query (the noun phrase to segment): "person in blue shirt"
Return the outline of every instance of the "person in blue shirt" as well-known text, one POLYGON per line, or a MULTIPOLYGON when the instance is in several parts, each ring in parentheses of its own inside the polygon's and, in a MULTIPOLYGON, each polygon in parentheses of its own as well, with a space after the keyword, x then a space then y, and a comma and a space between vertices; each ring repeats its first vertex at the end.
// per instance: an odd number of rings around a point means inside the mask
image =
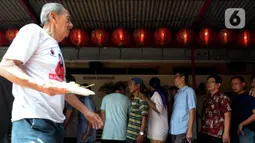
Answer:
POLYGON ((180 72, 179 72, 175 74, 174 82, 175 86, 179 89, 174 97, 174 102, 172 116, 171 114, 170 127, 169 134, 173 135, 172 136, 171 139, 172 143, 180 143, 183 141, 187 140, 188 142, 192 141, 192 139, 196 138, 196 133, 195 135, 196 127, 195 123, 196 107, 196 98, 195 93, 193 89, 187 85, 188 83, 188 75, 184 73, 180 72))
POLYGON ((245 81, 243 77, 241 76, 234 76, 231 80, 232 90, 234 94, 232 98, 232 130, 232 142, 237 143, 255 143, 254 139, 255 135, 254 130, 255 132, 255 122, 254 124, 255 118, 255 98, 249 95, 249 93, 245 91, 244 86, 245 88, 245 81))
POLYGON ((103 143, 125 143, 127 131, 127 128, 128 114, 130 106, 130 101, 128 97, 122 94, 123 93, 124 93, 125 86, 119 82, 113 85, 113 87, 114 93, 109 94, 104 97, 102 101, 101 108, 101 112, 100 114, 105 124, 104 125, 102 136, 103 143))
MULTIPOLYGON (((96 141, 96 129, 92 128, 92 126, 90 122, 81 114, 83 113, 79 113, 78 118, 77 139, 77 143, 95 143, 96 141)), ((78 96, 80 100, 90 111, 95 112, 96 112, 96 106, 94 101, 92 97, 93 96, 78 96)), ((88 86, 88 84, 82 84, 82 86, 88 86)), ((91 87, 89 87, 87 88, 91 90, 91 87)))

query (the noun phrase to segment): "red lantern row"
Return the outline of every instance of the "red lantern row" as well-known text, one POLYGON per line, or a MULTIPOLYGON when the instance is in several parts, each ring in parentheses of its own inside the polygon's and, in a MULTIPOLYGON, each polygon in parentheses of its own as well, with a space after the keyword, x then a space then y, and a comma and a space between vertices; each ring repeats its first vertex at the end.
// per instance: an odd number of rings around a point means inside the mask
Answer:
MULTIPOLYGON (((217 39, 222 44, 228 44, 236 40, 238 44, 244 46, 248 46, 254 43, 254 39, 253 34, 249 31, 245 30, 241 32, 236 36, 235 33, 230 30, 226 29, 220 31, 218 35, 214 31, 207 28, 203 28, 205 29, 200 30, 199 34, 197 38, 198 42, 203 45, 208 45, 214 43, 217 39)), ((78 46, 84 46, 89 43, 90 38, 89 34, 85 31, 80 29, 73 29, 70 33, 69 37, 72 44, 78 46)), ((111 35, 111 40, 115 45, 120 46, 126 45, 130 42, 131 38, 131 34, 126 30, 122 28, 117 28, 119 29, 115 29, 111 35)), ((172 38, 172 34, 170 30, 166 28, 159 28, 154 31, 153 37, 155 45, 159 45, 163 46, 170 43, 172 38)), ((147 29, 141 28, 134 31, 133 36, 134 41, 136 44, 141 46, 149 44, 152 40, 152 35, 147 29)), ((102 29, 95 29, 91 34, 91 41, 98 46, 106 46, 109 41, 110 37, 109 33, 102 29)), ((188 29, 184 29, 177 32, 176 39, 178 43, 186 45, 191 43, 194 39, 194 33, 188 29)), ((9 29, 4 33, 0 31, 0 45, 11 42, 14 39, 18 32, 18 29, 9 29)), ((69 40, 66 39, 61 42, 61 44, 66 45, 69 40)))
MULTIPOLYGON (((218 36, 213 30, 206 28, 200 31, 198 37, 198 42, 202 45, 208 45, 214 43, 217 39, 222 44, 228 44, 232 42, 236 36, 234 34, 231 30, 225 29, 220 31, 218 36)), ((120 46, 126 45, 130 42, 131 38, 130 33, 126 30, 122 28, 117 28, 119 29, 115 29, 111 35, 111 40, 115 45, 120 46)), ((172 34, 170 30, 166 28, 160 28, 155 30, 153 38, 156 45, 160 45, 162 46, 166 45, 170 43, 172 38, 172 34)), ((79 46, 84 46, 88 43, 89 39, 88 33, 80 29, 73 29, 70 34, 70 40, 74 45, 79 46)), ((135 44, 142 46, 147 44, 151 42, 152 36, 150 32, 143 28, 141 28, 134 31, 133 37, 135 44)), ((91 34, 91 41, 98 46, 104 46, 108 43, 110 35, 103 29, 95 29, 91 34)), ((191 43, 195 39, 194 34, 191 30, 187 29, 183 29, 178 32, 176 36, 178 43, 186 45, 191 43)), ((244 31, 239 34, 237 40, 239 44, 244 46, 248 46, 253 43, 250 31, 244 31)), ((61 43, 64 44, 64 42, 61 43)))

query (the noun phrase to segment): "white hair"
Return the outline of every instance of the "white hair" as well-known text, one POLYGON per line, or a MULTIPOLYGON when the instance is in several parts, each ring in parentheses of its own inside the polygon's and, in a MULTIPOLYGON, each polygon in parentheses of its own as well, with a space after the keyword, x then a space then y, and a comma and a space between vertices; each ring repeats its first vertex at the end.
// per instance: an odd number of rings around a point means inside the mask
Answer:
POLYGON ((63 10, 64 9, 65 9, 63 5, 58 3, 46 3, 42 8, 41 14, 40 17, 41 25, 43 26, 47 23, 49 22, 49 16, 50 12, 54 12, 53 11, 57 13, 58 14, 62 14, 63 10))

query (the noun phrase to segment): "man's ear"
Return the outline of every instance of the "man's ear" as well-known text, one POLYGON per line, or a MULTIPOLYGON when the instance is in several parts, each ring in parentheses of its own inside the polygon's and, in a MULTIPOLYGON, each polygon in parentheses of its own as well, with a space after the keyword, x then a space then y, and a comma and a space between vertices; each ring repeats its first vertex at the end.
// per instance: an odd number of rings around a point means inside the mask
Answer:
POLYGON ((49 20, 50 20, 55 23, 56 23, 56 13, 52 12, 50 12, 49 15, 49 20))
POLYGON ((221 86, 221 83, 217 83, 220 89, 221 86))
POLYGON ((184 82, 185 80, 185 76, 181 76, 181 78, 184 82))
POLYGON ((242 82, 242 86, 245 87, 246 85, 246 83, 244 82, 242 82))

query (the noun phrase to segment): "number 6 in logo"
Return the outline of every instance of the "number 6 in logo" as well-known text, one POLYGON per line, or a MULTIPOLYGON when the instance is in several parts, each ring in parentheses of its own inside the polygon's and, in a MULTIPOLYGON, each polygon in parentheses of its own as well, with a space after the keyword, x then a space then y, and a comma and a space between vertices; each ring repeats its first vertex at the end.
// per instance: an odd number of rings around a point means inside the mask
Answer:
POLYGON ((245 13, 244 9, 240 8, 228 8, 227 10, 226 8, 225 15, 225 24, 226 28, 231 29, 241 29, 245 27, 245 13))

